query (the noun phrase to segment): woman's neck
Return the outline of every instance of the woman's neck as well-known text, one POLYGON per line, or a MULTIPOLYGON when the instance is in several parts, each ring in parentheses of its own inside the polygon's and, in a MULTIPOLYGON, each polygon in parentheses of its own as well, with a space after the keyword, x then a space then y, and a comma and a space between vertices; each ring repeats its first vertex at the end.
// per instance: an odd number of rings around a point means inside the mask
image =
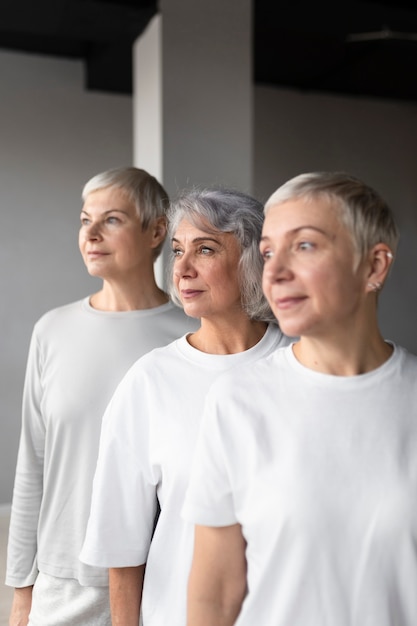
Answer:
POLYGON ((222 355, 233 354, 245 351, 251 348, 261 340, 265 333, 268 325, 264 322, 250 320, 246 316, 242 316, 239 320, 212 320, 202 319, 200 329, 192 334, 187 336, 189 343, 197 349, 205 353, 222 355))
POLYGON ((168 302, 168 297, 166 293, 158 287, 154 281, 145 285, 140 283, 134 284, 123 285, 104 282, 101 290, 91 296, 90 303, 93 308, 104 311, 125 311, 150 309, 164 304, 168 302))
POLYGON ((393 347, 385 341, 378 331, 373 338, 367 338, 360 344, 348 339, 344 342, 335 342, 315 338, 303 337, 293 346, 294 355, 301 364, 313 370, 323 373, 339 376, 353 376, 363 374, 378 368, 392 355, 393 347))

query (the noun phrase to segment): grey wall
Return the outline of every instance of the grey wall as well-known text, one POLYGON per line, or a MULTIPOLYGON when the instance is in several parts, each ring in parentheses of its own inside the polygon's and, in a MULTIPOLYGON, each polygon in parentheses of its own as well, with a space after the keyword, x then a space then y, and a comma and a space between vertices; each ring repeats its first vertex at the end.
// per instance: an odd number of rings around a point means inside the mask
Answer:
POLYGON ((161 0, 162 23, 163 79, 163 173, 164 183, 169 193, 175 193, 184 186, 196 184, 204 185, 215 184, 234 187, 250 192, 252 185, 253 114, 252 55, 251 0, 213 0, 209 2, 192 0, 161 0))
POLYGON ((0 308, 1 332, 0 347, 0 503, 10 503, 20 424, 21 395, 28 344, 33 324, 40 315, 50 308, 79 298, 95 290, 99 283, 87 275, 78 250, 77 238, 81 204, 80 193, 84 182, 95 173, 113 166, 130 164, 132 149, 132 98, 87 91, 83 90, 83 68, 80 62, 55 59, 1 51, 0 57, 0 282, 2 293, 0 308))
POLYGON ((401 231, 401 241, 392 273, 381 295, 380 306, 380 322, 384 335, 417 353, 417 152, 417 105, 388 101, 331 96, 262 87, 255 88, 255 133, 254 166, 255 194, 263 201, 281 184, 294 175, 313 170, 344 170, 363 179, 378 190, 392 207, 401 231))

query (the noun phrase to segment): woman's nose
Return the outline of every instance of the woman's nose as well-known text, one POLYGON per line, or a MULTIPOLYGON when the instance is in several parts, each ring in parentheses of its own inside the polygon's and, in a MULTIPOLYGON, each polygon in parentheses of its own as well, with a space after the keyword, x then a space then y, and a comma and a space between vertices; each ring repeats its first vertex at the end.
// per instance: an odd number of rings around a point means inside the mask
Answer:
POLYGON ((177 277, 191 276, 195 276, 196 271, 192 262, 189 255, 184 253, 180 256, 176 257, 174 267, 174 272, 177 277))
POLYGON ((96 240, 100 238, 100 230, 99 225, 94 223, 91 223, 85 227, 84 235, 86 240, 96 240))
POLYGON ((289 278, 291 274, 291 271, 285 255, 275 252, 268 260, 265 264, 263 274, 264 280, 271 282, 275 282, 281 280, 285 280, 289 278))

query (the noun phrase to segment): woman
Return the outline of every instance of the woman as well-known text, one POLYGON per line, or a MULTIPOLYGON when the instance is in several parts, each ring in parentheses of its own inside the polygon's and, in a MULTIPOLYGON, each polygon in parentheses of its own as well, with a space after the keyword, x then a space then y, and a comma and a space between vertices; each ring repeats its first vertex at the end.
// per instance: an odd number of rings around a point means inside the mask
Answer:
POLYGON ((382 199, 361 181, 340 173, 311 173, 294 178, 277 190, 267 202, 260 250, 264 259, 263 289, 284 333, 300 336, 299 341, 250 366, 235 371, 233 379, 225 375, 213 387, 209 395, 183 515, 196 523, 195 550, 189 585, 188 626, 290 626, 412 626, 417 624, 417 358, 382 338, 377 321, 377 298, 392 265, 398 238, 392 214, 382 199))
POLYGON ((156 284, 153 269, 154 261, 161 250, 166 233, 167 194, 155 178, 137 168, 123 168, 104 172, 92 178, 84 187, 79 240, 80 251, 89 273, 103 280, 102 288, 92 296, 49 312, 36 323, 31 343, 24 391, 22 432, 16 474, 8 548, 7 584, 15 588, 9 626, 44 626, 110 624, 107 572, 80 564, 78 557, 84 537, 90 506, 92 483, 96 463, 102 415, 114 389, 124 374, 137 358, 154 347, 164 345, 195 326, 156 284))
POLYGON ((146 568, 143 590, 143 622, 145 626, 181 626, 185 623, 186 589, 192 553, 193 528, 181 519, 180 513, 197 435, 204 396, 213 380, 222 372, 240 363, 252 363, 284 344, 285 340, 277 325, 266 322, 273 317, 260 288, 262 262, 258 248, 263 219, 262 205, 251 197, 234 191, 208 190, 185 192, 169 211, 173 267, 172 271, 173 297, 181 302, 187 315, 202 319, 198 330, 140 359, 123 379, 112 399, 104 419, 98 464, 94 483, 92 509, 81 559, 87 563, 110 568, 110 595, 113 624, 138 625, 143 577, 146 568), (153 530, 158 504, 161 510, 154 534, 153 530))

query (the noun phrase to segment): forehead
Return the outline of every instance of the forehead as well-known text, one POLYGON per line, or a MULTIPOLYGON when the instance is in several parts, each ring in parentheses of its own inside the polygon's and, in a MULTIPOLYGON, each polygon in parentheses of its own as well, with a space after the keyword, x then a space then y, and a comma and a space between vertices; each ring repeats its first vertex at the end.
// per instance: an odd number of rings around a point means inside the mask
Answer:
POLYGON ((197 245, 203 241, 210 241, 215 242, 225 249, 240 253, 240 245, 235 233, 219 231, 207 222, 203 222, 197 226, 183 217, 173 235, 173 240, 174 240, 184 245, 191 244, 197 245))
POLYGON ((137 211, 134 203, 126 192, 122 188, 111 186, 90 192, 87 196, 84 202, 83 209, 101 209, 108 210, 115 209, 132 210, 137 211))
POLYGON ((226 234, 220 231, 219 231, 202 218, 196 223, 186 218, 182 218, 179 223, 173 234, 174 239, 178 239, 182 237, 214 237, 218 238, 226 234))
POLYGON ((328 198, 324 196, 300 198, 292 199, 272 206, 271 205, 265 217, 263 231, 263 236, 272 233, 285 235, 290 233, 297 232, 301 229, 308 228, 317 229, 329 234, 346 233, 350 236, 342 218, 340 208, 328 198))

